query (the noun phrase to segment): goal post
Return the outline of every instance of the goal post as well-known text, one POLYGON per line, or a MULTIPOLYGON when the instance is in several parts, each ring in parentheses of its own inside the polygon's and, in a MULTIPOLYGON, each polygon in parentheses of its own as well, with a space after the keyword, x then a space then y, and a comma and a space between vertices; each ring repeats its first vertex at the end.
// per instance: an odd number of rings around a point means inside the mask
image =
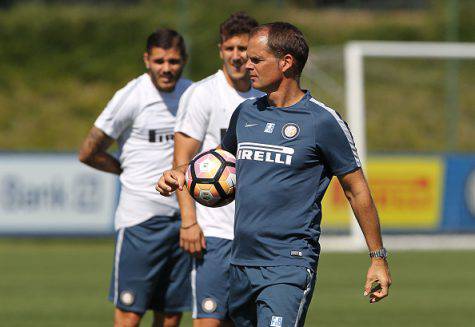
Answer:
MULTIPOLYGON (((345 92, 347 120, 352 131, 363 167, 366 167, 367 147, 366 139, 365 96, 364 63, 364 59, 368 57, 391 58, 416 58, 447 59, 471 59, 475 58, 475 43, 435 42, 403 42, 381 41, 355 41, 347 43, 344 50, 345 92)), ((350 242, 353 249, 363 249, 365 245, 364 239, 356 220, 351 212, 351 237, 350 242)))

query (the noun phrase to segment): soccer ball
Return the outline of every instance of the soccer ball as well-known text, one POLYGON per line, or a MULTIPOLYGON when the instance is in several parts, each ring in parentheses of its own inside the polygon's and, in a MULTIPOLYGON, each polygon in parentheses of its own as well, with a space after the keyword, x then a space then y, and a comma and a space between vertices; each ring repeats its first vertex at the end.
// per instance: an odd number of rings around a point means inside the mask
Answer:
POLYGON ((191 161, 186 172, 186 185, 192 197, 201 204, 210 207, 219 207, 228 204, 234 200, 236 180, 235 157, 227 151, 220 149, 213 149, 199 154, 194 158, 191 161))

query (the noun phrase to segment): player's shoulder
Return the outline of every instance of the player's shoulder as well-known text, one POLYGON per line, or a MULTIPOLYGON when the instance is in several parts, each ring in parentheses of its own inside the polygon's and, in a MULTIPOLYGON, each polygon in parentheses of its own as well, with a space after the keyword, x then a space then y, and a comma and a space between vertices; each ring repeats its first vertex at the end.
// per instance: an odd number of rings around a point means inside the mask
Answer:
POLYGON ((143 79, 144 81, 143 75, 141 75, 129 81, 123 86, 116 91, 116 94, 119 94, 136 92, 140 89, 142 84, 143 84, 143 79))
POLYGON ((183 94, 182 101, 200 98, 207 99, 209 99, 212 94, 212 86, 210 85, 213 78, 213 75, 210 76, 202 80, 195 82, 191 82, 187 87, 183 94))
POLYGON ((235 111, 239 114, 246 112, 251 112, 257 110, 261 110, 265 109, 267 105, 266 94, 265 94, 258 97, 249 98, 241 102, 238 106, 235 111))
POLYGON ((142 75, 138 77, 131 80, 124 86, 117 90, 114 95, 110 102, 108 103, 108 107, 111 107, 130 110, 134 110, 140 106, 140 98, 139 94, 142 93, 144 79, 142 75))
POLYGON ((314 118, 316 125, 326 125, 338 123, 343 120, 340 114, 335 110, 329 106, 322 102, 316 99, 310 95, 307 107, 311 113, 314 118))
POLYGON ((151 86, 154 87, 149 75, 145 73, 127 83, 124 87, 117 91, 117 93, 121 93, 128 96, 128 98, 135 99, 137 102, 146 101, 150 98, 156 97, 155 92, 152 92, 151 86))
POLYGON ((204 101, 208 102, 215 98, 218 85, 218 81, 219 77, 218 75, 219 71, 218 72, 203 79, 192 83, 183 94, 183 100, 181 100, 185 102, 190 101, 204 101))
POLYGON ((210 93, 214 91, 219 84, 221 79, 220 75, 221 71, 219 71, 207 77, 194 83, 193 84, 193 88, 198 92, 208 92, 210 93))

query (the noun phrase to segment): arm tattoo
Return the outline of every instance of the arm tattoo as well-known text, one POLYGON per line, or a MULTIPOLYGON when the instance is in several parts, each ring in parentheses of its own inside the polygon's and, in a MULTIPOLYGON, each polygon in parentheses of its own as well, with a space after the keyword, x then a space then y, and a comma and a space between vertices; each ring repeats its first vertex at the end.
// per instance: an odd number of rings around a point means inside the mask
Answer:
POLYGON ((119 161, 107 152, 107 148, 112 144, 113 140, 102 131, 94 126, 90 131, 83 144, 80 151, 79 157, 82 162, 92 167, 102 171, 113 173, 119 175, 122 171, 119 161))

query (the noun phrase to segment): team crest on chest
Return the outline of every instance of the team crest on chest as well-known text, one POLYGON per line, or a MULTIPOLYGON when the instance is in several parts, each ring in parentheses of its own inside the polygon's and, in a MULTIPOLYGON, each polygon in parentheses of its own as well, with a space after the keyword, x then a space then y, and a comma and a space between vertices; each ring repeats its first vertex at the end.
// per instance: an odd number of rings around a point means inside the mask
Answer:
POLYGON ((299 135, 300 129, 298 125, 294 123, 288 123, 284 125, 282 129, 282 134, 284 138, 290 140, 295 138, 299 135))

